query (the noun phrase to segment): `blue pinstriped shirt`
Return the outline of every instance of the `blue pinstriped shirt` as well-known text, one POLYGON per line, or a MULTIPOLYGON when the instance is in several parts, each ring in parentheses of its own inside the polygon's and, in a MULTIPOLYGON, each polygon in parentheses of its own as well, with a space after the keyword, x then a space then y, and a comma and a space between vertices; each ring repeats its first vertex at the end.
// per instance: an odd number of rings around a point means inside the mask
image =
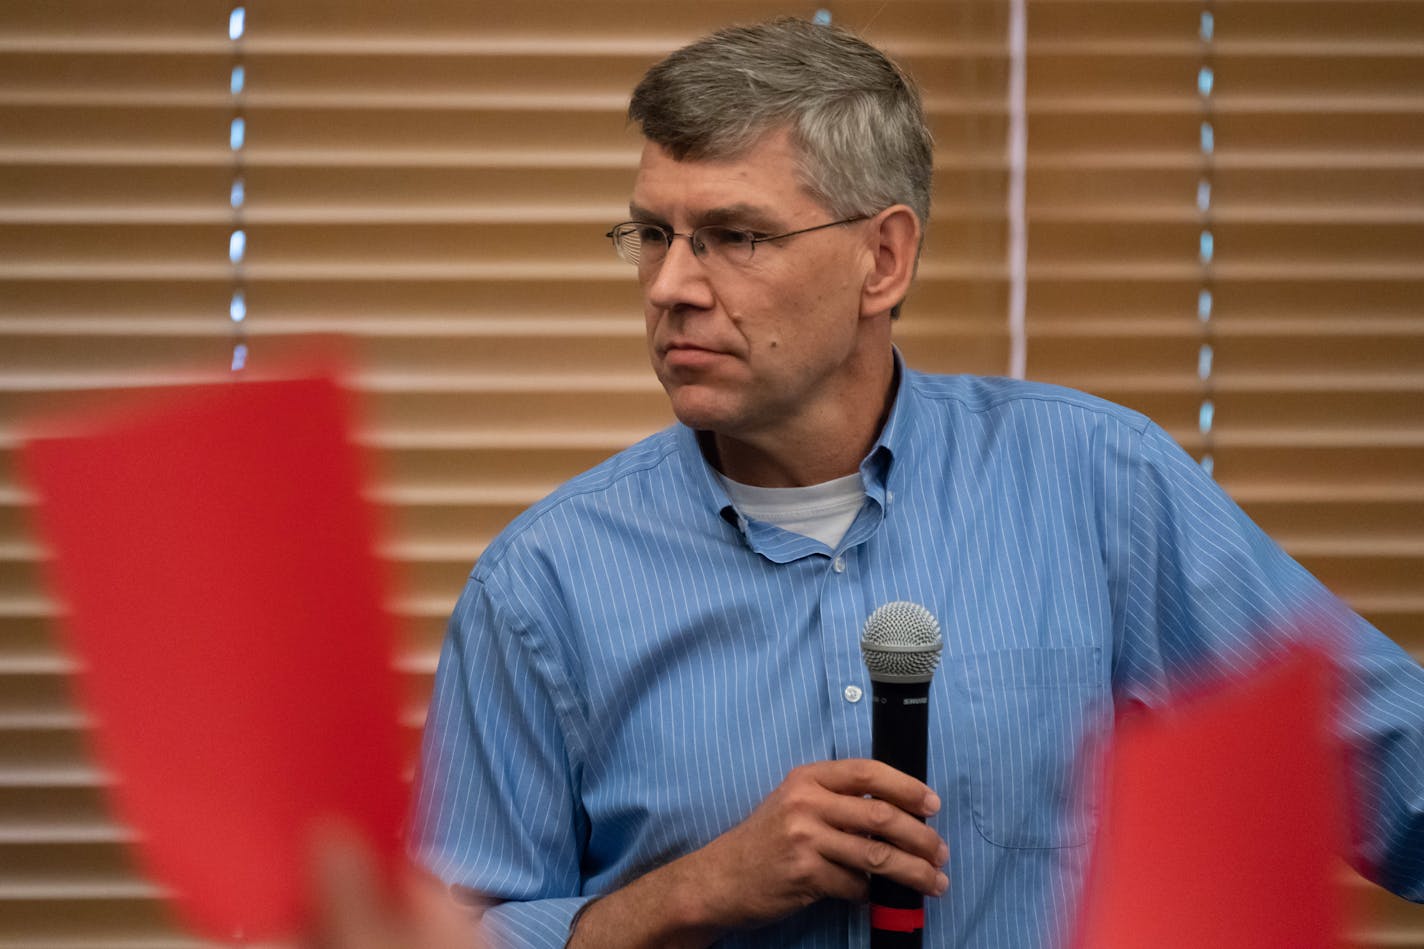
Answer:
MULTIPOLYGON (((1020 948, 1055 944, 1076 903, 1093 826, 1091 808, 1074 804, 1086 747, 1124 702, 1155 706, 1202 674, 1245 664, 1268 634, 1326 591, 1266 537, 1161 430, 1139 414, 1070 390, 1004 380, 924 375, 902 368, 894 406, 876 446, 860 466, 868 497, 838 548, 737 515, 685 426, 661 431, 566 484, 515 520, 480 557, 452 617, 427 720, 415 847, 420 859, 448 882, 508 901, 485 916, 499 945, 561 947, 573 912, 586 900, 704 844, 745 817, 793 766, 815 760, 871 756, 871 702, 857 640, 867 615, 884 602, 905 599, 927 605, 945 629, 943 664, 932 685, 928 780, 945 802, 931 823, 950 845, 950 891, 926 902, 926 946, 1020 948)), ((1397 892, 1424 899, 1424 671, 1402 649, 1348 613, 1352 696, 1345 730, 1364 753, 1362 774, 1379 803, 1357 858, 1397 892)), ((869 935, 865 908, 827 900, 768 928, 727 937, 724 946, 863 947, 869 935)))

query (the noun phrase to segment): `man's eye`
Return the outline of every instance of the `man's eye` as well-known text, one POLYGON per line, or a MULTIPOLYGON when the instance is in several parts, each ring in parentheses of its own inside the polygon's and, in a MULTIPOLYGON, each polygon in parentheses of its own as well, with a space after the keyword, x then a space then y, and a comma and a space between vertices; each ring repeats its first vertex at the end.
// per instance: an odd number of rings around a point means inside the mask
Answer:
POLYGON ((666 245, 667 241, 666 233, 661 228, 651 225, 643 225, 638 227, 634 231, 635 235, 641 243, 653 245, 661 244, 666 245))
POLYGON ((706 242, 726 248, 736 248, 750 245, 754 236, 751 232, 731 228, 719 227, 709 227, 704 229, 703 237, 706 242))

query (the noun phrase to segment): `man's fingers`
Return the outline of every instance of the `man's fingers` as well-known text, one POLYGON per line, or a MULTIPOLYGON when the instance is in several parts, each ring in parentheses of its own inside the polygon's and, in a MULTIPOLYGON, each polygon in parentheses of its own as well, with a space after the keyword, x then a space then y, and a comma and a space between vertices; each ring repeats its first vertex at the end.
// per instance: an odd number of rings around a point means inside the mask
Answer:
POLYGON ((928 895, 939 895, 946 890, 949 881, 941 869, 948 860, 948 846, 921 818, 937 811, 940 799, 925 784, 880 762, 864 759, 817 763, 798 770, 829 793, 819 803, 819 812, 828 829, 818 848, 828 861, 855 872, 882 875, 928 895))
POLYGON ((370 854, 354 837, 344 833, 329 832, 319 836, 313 852, 317 923, 320 944, 346 949, 351 947, 381 946, 390 926, 387 909, 389 897, 370 854))
POLYGON ((706 914, 724 928, 766 923, 827 897, 856 901, 866 899, 869 874, 880 874, 926 894, 939 895, 948 885, 939 869, 948 859, 948 847, 922 819, 938 810, 939 798, 923 783, 881 762, 860 759, 813 763, 794 769, 748 818, 694 855, 702 865, 698 874, 706 914))
POLYGON ((932 809, 931 791, 922 783, 880 762, 862 759, 818 763, 796 769, 783 786, 785 802, 801 814, 797 835, 829 864, 861 875, 873 873, 887 877, 929 895, 940 895, 947 886, 947 877, 939 869, 948 859, 947 844, 918 816, 932 809))
POLYGON ((471 913, 453 900, 448 890, 438 879, 419 871, 411 871, 404 886, 415 938, 413 946, 422 949, 479 949, 484 943, 474 936, 475 924, 471 913))
POLYGON ((312 853, 316 928, 308 945, 317 949, 480 949, 470 914, 457 904, 439 881, 413 868, 407 868, 400 882, 400 894, 392 893, 371 851, 354 834, 339 828, 318 834, 312 853))
POLYGON ((927 895, 934 896, 942 894, 948 886, 947 876, 931 862, 897 848, 885 841, 847 833, 836 833, 827 838, 823 854, 827 859, 843 867, 864 873, 884 876, 927 895))
POLYGON ((824 889, 825 896, 852 902, 863 902, 868 898, 869 880, 865 873, 850 869, 838 863, 828 864, 824 889))
POLYGON ((947 847, 935 831, 922 821, 887 801, 869 798, 834 795, 828 797, 821 813, 824 821, 831 827, 844 832, 881 838, 894 847, 915 856, 936 867, 943 865, 948 857, 947 847))
POLYGON ((830 791, 844 795, 868 795, 891 803, 908 813, 926 817, 938 812, 941 803, 937 794, 924 783, 883 763, 868 759, 846 759, 844 760, 818 762, 800 767, 792 774, 802 773, 830 791))

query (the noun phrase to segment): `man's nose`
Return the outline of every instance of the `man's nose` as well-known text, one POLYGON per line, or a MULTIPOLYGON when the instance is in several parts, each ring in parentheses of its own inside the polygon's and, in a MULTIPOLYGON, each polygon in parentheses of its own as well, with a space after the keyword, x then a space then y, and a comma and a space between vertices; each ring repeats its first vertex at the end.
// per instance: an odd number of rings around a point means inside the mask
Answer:
POLYGON ((681 306, 707 308, 713 304, 713 296, 704 259, 699 259, 692 251, 691 239, 679 235, 673 239, 660 264, 646 284, 645 294, 649 303, 659 309, 671 309, 681 306))

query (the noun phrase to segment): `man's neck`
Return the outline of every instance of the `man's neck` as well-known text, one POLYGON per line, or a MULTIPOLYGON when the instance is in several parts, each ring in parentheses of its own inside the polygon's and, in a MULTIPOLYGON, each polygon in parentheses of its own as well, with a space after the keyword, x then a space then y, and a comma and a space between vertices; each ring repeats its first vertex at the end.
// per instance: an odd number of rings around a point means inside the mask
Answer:
POLYGON ((744 484, 763 487, 798 487, 824 483, 854 473, 876 442, 893 405, 898 379, 898 368, 892 365, 879 400, 864 400, 861 405, 878 405, 875 413, 851 410, 826 425, 807 424, 795 429, 735 436, 718 433, 699 432, 699 440, 710 463, 727 477, 744 484))

